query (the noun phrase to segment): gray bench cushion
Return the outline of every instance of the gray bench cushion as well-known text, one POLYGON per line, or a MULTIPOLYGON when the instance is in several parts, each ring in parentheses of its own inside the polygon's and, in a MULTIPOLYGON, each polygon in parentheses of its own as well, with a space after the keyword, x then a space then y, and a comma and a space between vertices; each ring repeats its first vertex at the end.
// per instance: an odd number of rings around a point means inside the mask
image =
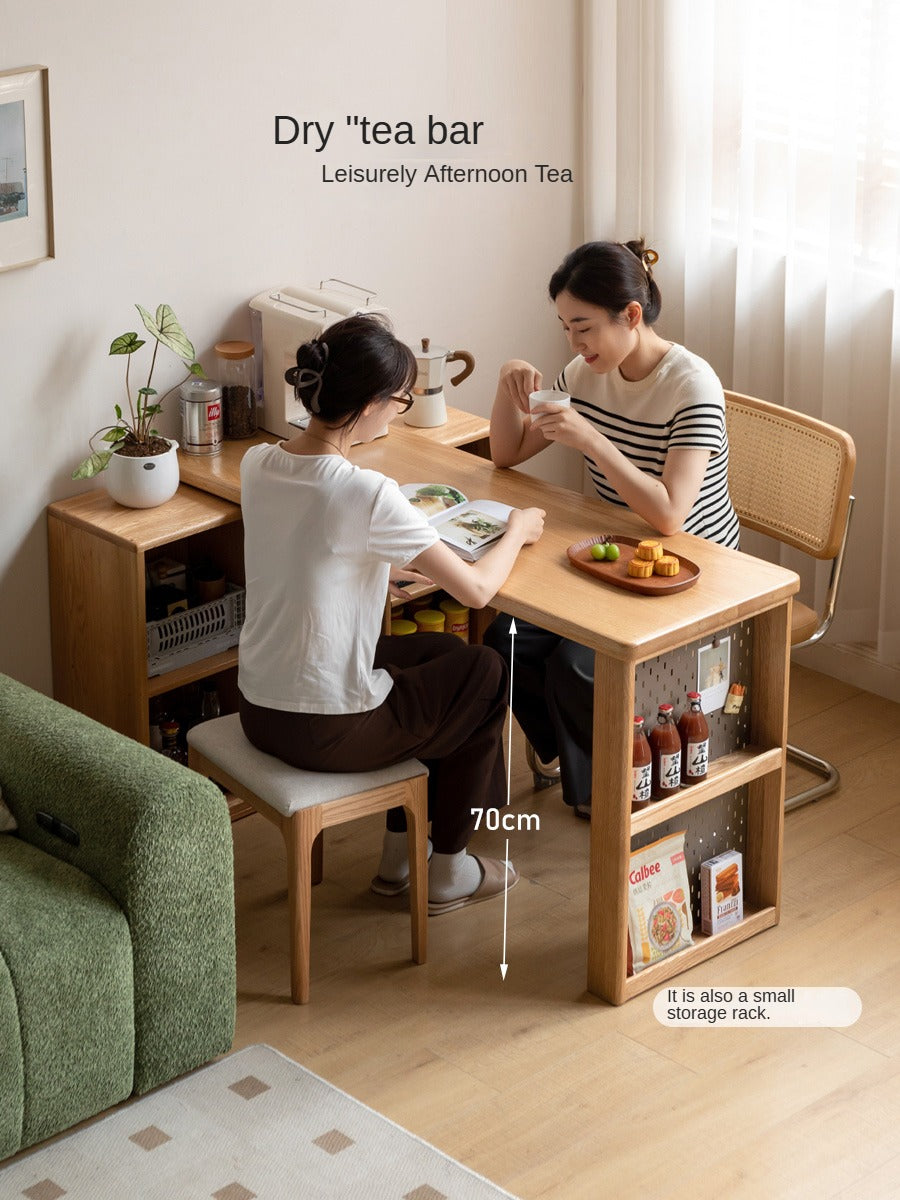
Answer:
POLYGON ((427 768, 415 758, 385 768, 364 772, 311 772, 299 769, 256 749, 243 734, 238 714, 230 714, 193 727, 188 732, 189 744, 277 811, 288 817, 302 809, 345 798, 378 787, 427 774, 427 768))

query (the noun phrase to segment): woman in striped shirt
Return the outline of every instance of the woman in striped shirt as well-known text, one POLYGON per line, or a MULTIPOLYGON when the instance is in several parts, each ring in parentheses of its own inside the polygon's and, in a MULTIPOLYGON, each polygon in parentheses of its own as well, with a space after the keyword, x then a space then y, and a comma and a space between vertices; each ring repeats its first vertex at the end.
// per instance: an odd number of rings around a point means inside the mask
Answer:
MULTIPOLYGON (((502 367, 491 419, 491 451, 494 464, 506 468, 524 462, 555 441, 581 451, 598 495, 609 503, 630 508, 664 536, 683 530, 734 548, 738 546, 739 526, 727 489, 728 451, 722 386, 710 365, 681 346, 664 340, 653 328, 661 310, 661 296, 651 270, 659 257, 640 240, 626 243, 593 242, 571 252, 550 279, 549 290, 574 357, 559 375, 554 388, 571 396, 571 407, 545 403, 529 417, 529 394, 543 386, 540 370, 523 360, 511 360, 502 367)), ((545 763, 559 757, 564 799, 581 816, 590 817, 593 680, 593 652, 524 622, 517 622, 514 711, 537 755, 545 763)), ((485 641, 508 654, 509 619, 501 616, 489 630, 485 641)))

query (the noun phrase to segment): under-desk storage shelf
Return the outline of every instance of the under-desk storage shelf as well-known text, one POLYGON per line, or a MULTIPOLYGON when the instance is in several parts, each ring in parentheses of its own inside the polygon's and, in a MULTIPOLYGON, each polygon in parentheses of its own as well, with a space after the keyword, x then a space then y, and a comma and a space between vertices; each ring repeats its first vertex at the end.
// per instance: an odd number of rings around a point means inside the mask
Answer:
POLYGON ((657 987, 677 975, 717 955, 751 936, 775 925, 779 919, 774 905, 756 909, 752 904, 747 904, 743 921, 715 935, 707 935, 696 929, 693 933, 693 945, 658 961, 625 980, 624 999, 630 999, 643 992, 657 987))
MULTIPOLYGON (((715 640, 729 638, 729 680, 747 684, 745 701, 738 715, 727 715, 720 707, 706 714, 710 729, 710 759, 708 777, 681 790, 674 796, 632 814, 625 796, 600 813, 597 905, 599 933, 589 960, 589 987, 613 1003, 623 1003, 779 922, 784 773, 784 744, 787 676, 786 632, 788 607, 783 605, 631 665, 604 662, 607 686, 624 694, 626 706, 633 700, 633 711, 653 722, 659 702, 673 702, 677 711, 683 707, 686 691, 697 689, 698 651, 715 640), (693 918, 692 945, 632 975, 626 974, 630 854, 651 842, 683 829, 693 918), (703 934, 700 927, 699 864, 728 848, 741 851, 744 864, 744 920, 714 937, 703 934)), ((630 746, 620 725, 621 749, 630 765, 630 746)), ((605 710, 611 718, 614 701, 605 710)))
POLYGON ((651 802, 650 806, 631 815, 631 830, 633 835, 655 827, 679 815, 706 804, 731 790, 783 768, 784 754, 780 747, 762 751, 751 745, 733 751, 710 763, 708 778, 702 782, 684 788, 676 795, 660 802, 651 802))

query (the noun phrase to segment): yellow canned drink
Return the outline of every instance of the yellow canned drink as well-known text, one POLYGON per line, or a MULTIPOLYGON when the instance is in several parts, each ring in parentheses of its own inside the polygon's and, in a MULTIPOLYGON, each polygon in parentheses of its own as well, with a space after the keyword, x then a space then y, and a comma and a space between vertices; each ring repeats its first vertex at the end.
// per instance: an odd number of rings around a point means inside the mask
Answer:
POLYGON ((445 632, 445 614, 440 611, 432 609, 421 609, 414 614, 414 619, 419 631, 424 632, 445 632))
POLYGON ((445 630, 459 637, 467 643, 469 639, 469 608, 450 597, 440 602, 440 609, 444 612, 446 619, 445 630))
POLYGON ((412 634, 417 632, 417 627, 414 622, 404 619, 395 619, 391 621, 391 635, 396 636, 412 634))

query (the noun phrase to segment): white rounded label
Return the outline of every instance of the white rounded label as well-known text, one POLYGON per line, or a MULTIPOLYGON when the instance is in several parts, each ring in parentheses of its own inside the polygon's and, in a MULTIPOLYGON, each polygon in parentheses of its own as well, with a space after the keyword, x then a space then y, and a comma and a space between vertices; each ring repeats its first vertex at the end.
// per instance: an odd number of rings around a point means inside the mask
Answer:
POLYGON ((652 766, 648 764, 633 767, 633 787, 632 802, 638 803, 647 801, 651 798, 652 766))
POLYGON ((681 757, 680 751, 670 754, 659 754, 659 786, 662 791, 676 790, 680 787, 681 757))
POLYGON ((842 1028, 855 1024, 862 1012, 861 998, 854 990, 846 987, 668 987, 657 992, 652 1006, 658 1023, 671 1027, 747 1027, 758 1028, 821 1027, 842 1028))
POLYGON ((709 741, 707 739, 699 742, 688 742, 686 749, 686 775, 692 778, 705 777, 708 769, 709 755, 709 741))

